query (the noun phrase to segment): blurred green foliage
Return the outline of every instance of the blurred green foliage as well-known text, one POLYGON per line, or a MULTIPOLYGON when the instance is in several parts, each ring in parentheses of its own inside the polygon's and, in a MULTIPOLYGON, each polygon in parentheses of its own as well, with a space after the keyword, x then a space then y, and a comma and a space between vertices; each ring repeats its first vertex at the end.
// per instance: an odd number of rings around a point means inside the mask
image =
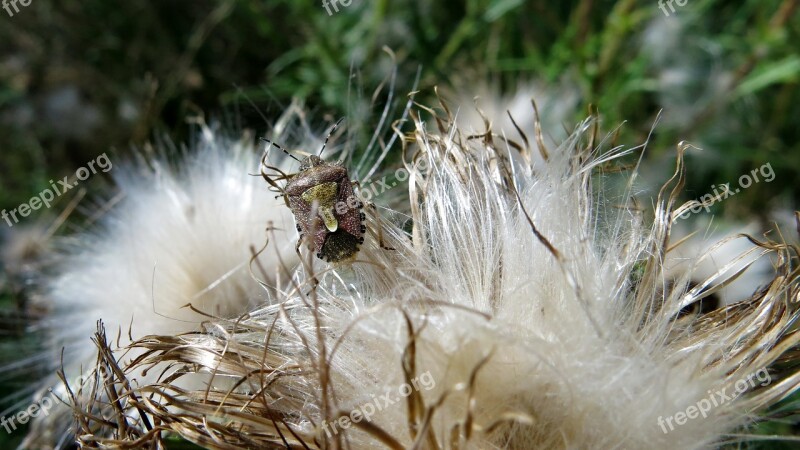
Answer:
POLYGON ((606 131, 625 121, 621 142, 641 142, 648 134, 660 110, 664 119, 654 130, 652 153, 674 152, 675 144, 684 139, 708 150, 696 158, 689 188, 702 195, 711 184, 729 181, 769 161, 784 182, 755 186, 736 201, 737 214, 743 216, 763 209, 764 199, 783 195, 784 206, 797 196, 797 188, 789 181, 800 166, 799 134, 793 120, 800 117, 800 95, 798 91, 800 26, 796 1, 745 1, 737 4, 711 0, 694 0, 665 16, 655 2, 586 0, 562 2, 507 0, 429 1, 356 1, 329 16, 320 2, 274 1, 135 1, 116 3, 94 1, 37 2, 11 17, 2 17, 0 75, 0 146, 3 150, 1 206, 15 206, 42 187, 44 179, 61 175, 110 148, 127 150, 131 144, 138 146, 162 131, 179 142, 188 137, 187 117, 202 111, 240 127, 267 128, 235 86, 239 87, 272 119, 295 97, 303 99, 318 121, 344 115, 370 121, 369 116, 358 113, 357 90, 366 99, 393 68, 383 46, 397 54, 398 96, 410 91, 417 66, 422 68, 420 100, 431 100, 433 85, 466 87, 478 80, 491 80, 501 91, 512 92, 520 79, 555 84, 567 77, 576 86, 582 101, 573 119, 585 117, 591 104, 601 113, 606 131))
MULTIPOLYGON (((345 114, 367 131, 380 115, 368 112, 372 92, 397 67, 396 95, 403 98, 414 85, 415 72, 421 67, 419 101, 432 102, 434 85, 462 88, 487 79, 503 93, 513 93, 520 80, 556 85, 566 80, 576 88, 581 102, 571 118, 581 120, 593 106, 601 113, 603 130, 608 132, 624 121, 619 142, 640 143, 652 132, 648 157, 666 179, 673 166, 662 161, 674 154, 676 143, 689 140, 705 150, 691 153, 687 199, 710 192, 710 185, 735 181, 740 175, 769 162, 776 172, 775 183, 759 183, 721 206, 729 216, 766 218, 769 208, 796 209, 799 186, 792 181, 800 169, 800 89, 800 24, 797 1, 783 0, 728 2, 717 0, 691 0, 665 17, 655 1, 574 0, 561 2, 510 0, 415 1, 359 0, 329 16, 319 1, 194 0, 109 2, 100 0, 35 1, 11 17, 0 9, 0 208, 11 209, 46 187, 49 179, 59 179, 110 148, 121 154, 163 134, 180 143, 192 137, 186 118, 202 112, 234 128, 253 128, 262 133, 268 126, 244 97, 250 98, 271 121, 295 98, 303 100, 318 128, 345 114)), ((361 132, 356 138, 364 141, 369 133, 361 132)))

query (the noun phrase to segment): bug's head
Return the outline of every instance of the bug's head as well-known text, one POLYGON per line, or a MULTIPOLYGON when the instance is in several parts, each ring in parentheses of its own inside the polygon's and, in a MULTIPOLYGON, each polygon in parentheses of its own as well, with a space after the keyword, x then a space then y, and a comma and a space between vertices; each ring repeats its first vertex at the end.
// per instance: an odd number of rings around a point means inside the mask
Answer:
POLYGON ((319 157, 315 155, 310 155, 302 160, 300 166, 300 171, 303 171, 313 167, 318 166, 324 164, 324 161, 319 157))

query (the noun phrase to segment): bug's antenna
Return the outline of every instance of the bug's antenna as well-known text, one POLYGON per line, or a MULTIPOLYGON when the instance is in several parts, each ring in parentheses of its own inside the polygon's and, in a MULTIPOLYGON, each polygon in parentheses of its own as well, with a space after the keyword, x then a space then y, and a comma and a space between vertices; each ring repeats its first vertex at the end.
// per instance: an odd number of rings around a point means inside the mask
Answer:
POLYGON ((260 140, 267 142, 270 146, 274 146, 281 150, 289 156, 299 162, 301 162, 298 158, 293 155, 276 143, 273 142, 263 137, 260 137, 260 140))
POLYGON ((344 119, 344 117, 341 117, 336 123, 328 134, 318 155, 320 158, 327 144, 329 139, 331 136, 335 131, 339 125, 344 119))

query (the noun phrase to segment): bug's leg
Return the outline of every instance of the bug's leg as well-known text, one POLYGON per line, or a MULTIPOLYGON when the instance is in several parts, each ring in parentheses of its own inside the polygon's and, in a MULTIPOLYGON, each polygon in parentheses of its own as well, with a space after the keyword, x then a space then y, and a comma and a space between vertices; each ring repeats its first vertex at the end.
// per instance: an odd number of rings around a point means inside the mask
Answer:
MULTIPOLYGON (((265 167, 272 170, 278 172, 281 176, 277 178, 280 180, 285 180, 291 178, 291 176, 287 174, 278 168, 273 166, 271 166, 266 163, 266 159, 268 156, 268 152, 265 151, 260 163, 261 167, 262 176, 264 176, 268 183, 273 184, 273 179, 267 178, 263 171, 264 166, 265 167)), ((280 148, 285 152, 287 151, 280 148)))
POLYGON ((392 247, 386 246, 383 239, 383 231, 382 233, 383 226, 382 222, 381 215, 374 204, 370 202, 366 203, 373 211, 375 215, 377 224, 377 235, 380 247, 385 250, 391 250, 396 251, 396 249, 392 247))
MULTIPOLYGON (((383 228, 381 216, 374 204, 371 202, 366 202, 366 205, 370 207, 373 211, 375 215, 378 229, 377 234, 378 239, 380 247, 386 250, 396 250, 395 248, 384 245, 382 228, 383 228)), ((360 212, 360 218, 363 223, 366 219, 364 212, 360 212)), ((358 208, 361 210, 365 206, 364 202, 359 201, 358 208)), ((352 184, 360 189, 360 183, 357 181, 351 181, 352 184)), ((359 244, 363 244, 364 239, 362 235, 359 244)), ((362 224, 362 233, 366 233, 366 230, 362 224)))
POLYGON ((264 167, 274 170, 280 173, 281 177, 278 177, 278 179, 287 179, 290 177, 275 167, 269 166, 265 164, 266 156, 267 158, 266 152, 265 155, 262 157, 260 171, 262 176, 268 184, 278 190, 284 198, 284 201, 287 207, 290 207, 287 196, 283 188, 282 188, 264 171, 264 167))
POLYGON ((295 246, 295 250, 298 255, 298 257, 302 259, 302 256, 300 251, 300 247, 302 243, 304 236, 303 234, 300 234, 295 246))

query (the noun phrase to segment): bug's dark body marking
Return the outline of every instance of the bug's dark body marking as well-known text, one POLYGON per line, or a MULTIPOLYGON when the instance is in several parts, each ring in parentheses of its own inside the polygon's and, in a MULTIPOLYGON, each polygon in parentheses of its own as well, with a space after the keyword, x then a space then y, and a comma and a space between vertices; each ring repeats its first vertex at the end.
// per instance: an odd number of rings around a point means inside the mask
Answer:
POLYGON ((364 240, 364 217, 360 210, 363 204, 356 199, 352 183, 345 168, 339 164, 328 163, 313 155, 302 160, 299 173, 290 179, 285 186, 285 193, 302 237, 311 234, 311 246, 319 258, 331 262, 341 262, 354 258, 364 240), (317 213, 313 218, 311 214, 314 201, 318 204, 317 213))

